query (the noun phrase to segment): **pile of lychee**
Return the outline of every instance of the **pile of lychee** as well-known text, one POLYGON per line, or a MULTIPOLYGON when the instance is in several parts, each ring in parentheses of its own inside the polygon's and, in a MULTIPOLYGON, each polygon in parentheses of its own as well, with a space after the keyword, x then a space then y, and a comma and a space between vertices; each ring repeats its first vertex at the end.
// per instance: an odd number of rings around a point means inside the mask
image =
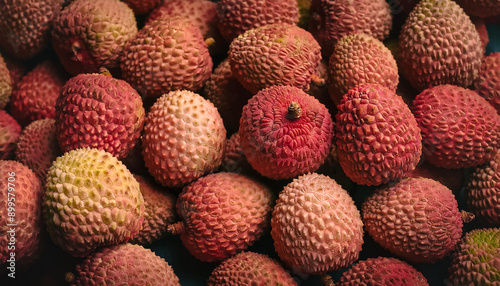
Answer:
POLYGON ((0 251, 0 285, 187 285, 192 281, 210 285, 433 285, 434 277, 428 266, 440 262, 447 270, 438 276, 451 285, 500 285, 500 51, 490 50, 487 25, 500 25, 500 3, 496 1, 454 0, 389 1, 307 0, 84 0, 14 1, 0 0, 0 251), (158 255, 177 239, 186 257, 208 269, 208 276, 194 269, 180 269, 172 255, 158 255), (33 276, 55 249, 62 255, 59 270, 33 276), (270 250, 254 246, 270 240, 270 250))

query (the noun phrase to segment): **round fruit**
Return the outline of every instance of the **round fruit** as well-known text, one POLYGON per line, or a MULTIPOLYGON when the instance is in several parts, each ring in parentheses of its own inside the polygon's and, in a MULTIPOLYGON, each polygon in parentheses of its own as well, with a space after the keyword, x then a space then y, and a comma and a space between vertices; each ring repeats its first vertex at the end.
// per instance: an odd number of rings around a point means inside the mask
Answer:
POLYGON ((12 92, 13 87, 9 69, 8 68, 5 61, 1 54, 0 55, 0 109, 3 109, 9 103, 12 92))
POLYGON ((483 18, 496 16, 500 16, 500 3, 496 0, 455 0, 464 10, 468 15, 473 16, 477 16, 483 18))
POLYGON ((12 158, 14 154, 17 140, 20 135, 22 128, 12 116, 4 110, 0 110, 0 159, 4 160, 12 158))
POLYGON ((160 0, 123 0, 123 2, 127 4, 134 12, 134 14, 139 15, 145 15, 149 13, 159 5, 162 1, 160 0))
POLYGON ((494 52, 485 57, 484 57, 478 79, 475 83, 475 88, 478 94, 487 99, 492 106, 496 109, 498 114, 500 114, 500 52, 494 52))
POLYGON ((275 180, 292 178, 298 175, 315 171, 322 165, 330 150, 333 134, 333 126, 332 119, 326 107, 315 98, 295 87, 287 86, 273 86, 258 93, 250 99, 243 109, 239 131, 242 149, 248 161, 254 169, 264 176, 275 180))
POLYGON ((272 228, 271 233, 277 253, 286 266, 298 274, 321 274, 346 267, 358 259, 363 241, 363 223, 358 210, 349 194, 331 178, 314 173, 310 173, 294 179, 280 193, 272 214, 271 224, 272 228))
POLYGON ((67 152, 56 159, 48 172, 44 202, 44 218, 47 229, 53 241, 72 256, 79 257, 84 257, 101 247, 119 244, 127 241, 136 235, 140 229, 144 214, 144 202, 138 182, 120 161, 109 153, 102 150, 87 148, 81 148, 67 152))

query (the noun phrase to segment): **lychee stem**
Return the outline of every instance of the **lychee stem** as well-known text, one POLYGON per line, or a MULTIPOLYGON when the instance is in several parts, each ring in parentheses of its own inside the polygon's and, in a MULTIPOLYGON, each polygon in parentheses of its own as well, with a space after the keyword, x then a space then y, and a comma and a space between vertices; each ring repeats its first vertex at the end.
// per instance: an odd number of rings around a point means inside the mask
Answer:
POLYGON ((291 102, 288 107, 288 112, 287 114, 290 120, 295 120, 301 117, 302 111, 301 107, 300 106, 297 102, 291 102))
POLYGON ((172 235, 179 235, 184 231, 185 227, 185 223, 182 221, 178 221, 178 222, 171 224, 167 226, 167 232, 171 234, 172 235))
POLYGON ((321 282, 322 282, 324 286, 335 286, 335 284, 332 277, 331 276, 327 274, 323 274, 322 276, 321 274, 321 282))
POLYGON ((474 221, 475 215, 473 213, 465 211, 466 210, 461 210, 460 215, 461 213, 461 218, 464 223, 468 223, 472 221, 473 219, 474 221))
POLYGON ((326 83, 324 78, 319 77, 317 74, 313 74, 311 77, 311 82, 315 85, 319 87, 321 87, 325 86, 326 83))
POLYGON ((209 47, 215 44, 215 39, 211 37, 208 38, 207 39, 206 37, 205 42, 209 47))
POLYGON ((113 77, 112 76, 110 72, 107 68, 103 67, 102 66, 99 70, 99 74, 109 77, 113 77))

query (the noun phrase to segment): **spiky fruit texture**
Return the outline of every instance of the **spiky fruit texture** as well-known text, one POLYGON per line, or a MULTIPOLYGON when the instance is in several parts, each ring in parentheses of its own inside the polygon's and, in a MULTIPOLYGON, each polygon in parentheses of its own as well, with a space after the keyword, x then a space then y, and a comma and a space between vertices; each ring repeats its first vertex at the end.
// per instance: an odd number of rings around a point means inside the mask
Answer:
POLYGON ((224 122, 227 132, 237 132, 239 127, 239 123, 243 107, 253 95, 241 85, 241 84, 233 75, 229 59, 225 58, 215 69, 205 84, 203 90, 203 96, 212 102, 219 112, 224 122))
POLYGON ((405 173, 414 169, 419 161, 422 150, 420 130, 414 117, 409 108, 395 92, 377 84, 364 84, 347 91, 338 107, 339 111, 336 115, 336 148, 339 162, 348 177, 358 184, 367 185, 380 185, 392 180, 400 179, 405 173))
POLYGON ((242 252, 224 261, 213 270, 207 282, 207 286, 222 286, 245 285, 271 285, 292 286, 296 286, 297 284, 286 270, 275 260, 266 255, 253 252, 242 252))
POLYGON ((239 174, 222 172, 207 175, 185 186, 179 195, 176 203, 177 211, 182 220, 178 224, 182 242, 191 254, 200 260, 210 262, 225 259, 246 249, 262 236, 267 229, 272 209, 272 194, 269 188, 255 180, 239 174))
POLYGON ((451 84, 466 87, 472 84, 478 75, 482 57, 481 42, 480 37, 474 25, 467 14, 453 0, 422 0, 411 12, 402 27, 399 39, 399 53, 398 57, 401 71, 412 86, 420 91, 430 87, 445 84, 451 84))
POLYGON ((54 26, 52 32, 52 45, 62 64, 70 74, 75 75, 82 73, 89 73, 98 72, 101 67, 105 67, 111 69, 117 67, 119 62, 119 57, 125 46, 137 33, 137 24, 133 11, 124 3, 118 0, 75 0, 65 7, 58 17, 54 20, 54 26))
POLYGON ((54 19, 58 16, 63 4, 64 0, 51 0, 47 1, 37 0, 25 0, 19 1, 1 0, 0 5, 2 8, 0 12, 0 38, 4 39, 0 42, 0 46, 16 58, 27 59, 34 57, 48 46, 50 37, 50 33, 54 19))
POLYGON ((129 285, 151 285, 180 286, 179 281, 172 268, 164 259, 158 256, 152 251, 141 246, 128 243, 104 248, 94 253, 77 265, 76 270, 76 279, 73 286, 102 285, 124 284, 129 285))
POLYGON ((243 109, 239 131, 242 149, 248 161, 254 169, 264 176, 273 179, 289 179, 301 174, 315 171, 322 165, 330 150, 333 136, 333 126, 332 119, 326 107, 315 98, 295 87, 287 86, 273 86, 258 93, 250 99, 243 109))
POLYGON ((320 274, 346 267, 358 259, 363 241, 363 223, 358 210, 349 194, 338 184, 332 178, 314 173, 310 173, 296 178, 283 189, 280 193, 272 214, 271 225, 271 234, 274 241, 275 250, 285 265, 298 274, 320 274))
POLYGON ((144 245, 148 245, 164 236, 167 232, 167 226, 175 222, 176 220, 175 204, 176 198, 173 194, 167 190, 161 188, 144 176, 134 175, 135 179, 138 181, 142 195, 143 195, 145 208, 144 218, 141 229, 137 235, 130 242, 144 245))
POLYGON ((161 2, 161 0, 123 0, 123 2, 127 4, 133 11, 136 15, 145 15, 149 13, 158 6, 161 2))
POLYGON ((363 33, 371 36, 381 41, 388 37, 389 33, 392 28, 392 16, 389 4, 383 0, 363 0, 359 1, 343 0, 313 0, 310 7, 310 12, 311 18, 308 29, 315 37, 321 46, 324 58, 328 58, 332 53, 334 47, 339 39, 345 35, 357 33, 363 33))
POLYGON ((0 109, 4 109, 7 104, 9 103, 12 92, 12 81, 9 70, 1 54, 0 55, 0 109))
POLYGON ((14 154, 16 146, 16 143, 21 132, 21 127, 13 117, 4 110, 0 110, 0 159, 4 160, 12 158, 14 154))
POLYGON ((170 91, 184 89, 196 91, 201 88, 212 72, 213 63, 209 51, 198 26, 184 17, 171 17, 165 16, 149 22, 143 27, 125 49, 121 59, 122 78, 128 82, 142 94, 150 97, 157 98, 170 91))
POLYGON ((216 10, 219 19, 218 26, 219 30, 228 43, 230 43, 241 34, 248 30, 271 24, 280 24, 297 25, 299 18, 299 13, 297 0, 251 0, 247 1, 231 0, 221 0, 217 2, 216 10))
POLYGON ((464 238, 457 244, 457 250, 453 254, 451 263, 449 269, 449 281, 454 285, 478 285, 482 286, 493 285, 500 285, 500 269, 499 265, 500 257, 500 228, 485 228, 483 229, 476 229, 466 233, 464 238))
POLYGON ((60 94, 61 90, 67 79, 65 73, 53 62, 49 60, 45 60, 24 76, 18 84, 17 88, 13 90, 12 96, 10 102, 10 111, 12 115, 21 126, 25 126, 35 120, 55 117, 55 109, 56 101, 60 94))
POLYGON ((140 95, 125 81, 101 74, 80 74, 68 80, 62 88, 60 96, 57 98, 55 116, 58 141, 63 152, 83 147, 98 148, 106 151, 119 158, 125 157, 137 140, 144 125, 145 113, 140 95))
POLYGON ((483 18, 491 17, 493 16, 500 15, 500 3, 495 0, 455 0, 464 10, 468 15, 473 16, 477 16, 483 18))
POLYGON ((256 172, 249 163, 241 147, 241 142, 239 133, 233 133, 230 137, 226 142, 226 146, 220 169, 221 171, 228 172, 244 174, 254 176, 256 172))
POLYGON ((30 169, 19 162, 0 160, 0 175, 2 179, 0 182, 0 201, 2 205, 0 209, 0 264, 2 268, 1 273, 9 266, 14 266, 15 271, 28 266, 37 258, 41 252, 43 245, 43 235, 42 204, 43 192, 42 183, 30 169), (14 257, 14 265, 9 262, 14 257))
POLYGON ((249 30, 234 39, 230 46, 228 54, 231 64, 233 74, 247 90, 254 94, 263 89, 276 85, 290 85, 307 91, 312 78, 321 60, 320 46, 309 32, 297 26, 289 24, 271 24, 264 26, 249 30))
POLYGON ((447 168, 465 168, 477 166, 486 162, 500 146, 500 116, 488 102, 474 91, 453 85, 440 85, 424 90, 413 101, 412 110, 421 130, 423 141, 425 159, 436 166, 447 168))
POLYGON ((351 89, 361 84, 368 83, 376 83, 385 87, 395 92, 399 82, 398 68, 395 60, 390 50, 384 46, 382 42, 369 35, 359 33, 344 36, 338 41, 332 54, 329 59, 328 72, 329 70, 329 90, 332 100, 338 105, 344 95, 351 89))
POLYGON ((463 225, 457 202, 451 190, 440 183, 431 179, 423 178, 406 178, 395 183, 378 189, 362 203, 362 215, 365 228, 372 238, 383 247, 391 252, 408 261, 419 263, 433 263, 452 252, 456 244, 460 240, 463 225))
POLYGON ((475 89, 477 93, 488 100, 492 106, 496 109, 498 114, 500 114, 500 52, 494 52, 485 57, 484 58, 482 63, 480 72, 477 80, 475 83, 475 89))
POLYGON ((56 159, 48 172, 43 207, 44 220, 53 242, 74 257, 84 257, 101 247, 114 245, 126 242, 137 234, 141 226, 144 214, 144 202, 138 182, 123 164, 115 157, 106 151, 89 148, 80 148, 67 152, 56 159))
POLYGON ((418 271, 407 263, 396 258, 382 257, 378 257, 376 258, 370 258, 358 262, 347 271, 343 273, 337 286, 379 285, 392 286, 404 285, 421 286, 428 286, 429 284, 423 274, 418 271))
POLYGON ((191 91, 183 90, 176 90, 165 94, 156 101, 148 113, 142 139, 143 155, 145 162, 150 174, 163 186, 180 187, 202 176, 215 170, 220 166, 226 141, 226 132, 222 119, 214 105, 199 95, 191 91))
POLYGON ((467 181, 467 186, 466 190, 467 198, 467 204, 469 205, 470 209, 476 216, 476 218, 481 220, 491 226, 500 227, 500 204, 498 203, 500 200, 500 153, 498 150, 495 156, 485 164, 475 168, 470 175, 467 181))
POLYGON ((15 150, 16 160, 24 164, 32 170, 43 183, 45 183, 48 170, 52 166, 52 162, 56 160, 58 156, 63 154, 57 141, 56 133, 55 120, 53 119, 47 118, 34 121, 23 129, 18 139, 15 150))

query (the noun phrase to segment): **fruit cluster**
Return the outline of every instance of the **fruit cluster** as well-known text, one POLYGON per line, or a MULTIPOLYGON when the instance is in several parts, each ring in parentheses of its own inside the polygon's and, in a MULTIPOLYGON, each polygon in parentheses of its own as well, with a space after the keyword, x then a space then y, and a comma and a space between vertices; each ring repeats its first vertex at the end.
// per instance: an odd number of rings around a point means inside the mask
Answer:
POLYGON ((435 285, 435 277, 429 266, 441 264, 446 271, 438 277, 451 285, 500 285, 500 52, 488 49, 489 34, 485 24, 500 24, 500 2, 491 0, 358 0, 73 0, 0 1, 0 285, 304 285, 435 285), (178 262, 173 254, 177 246, 192 264, 178 262), (197 272, 198 265, 208 272, 197 272), (48 269, 47 260, 56 265, 48 269))

